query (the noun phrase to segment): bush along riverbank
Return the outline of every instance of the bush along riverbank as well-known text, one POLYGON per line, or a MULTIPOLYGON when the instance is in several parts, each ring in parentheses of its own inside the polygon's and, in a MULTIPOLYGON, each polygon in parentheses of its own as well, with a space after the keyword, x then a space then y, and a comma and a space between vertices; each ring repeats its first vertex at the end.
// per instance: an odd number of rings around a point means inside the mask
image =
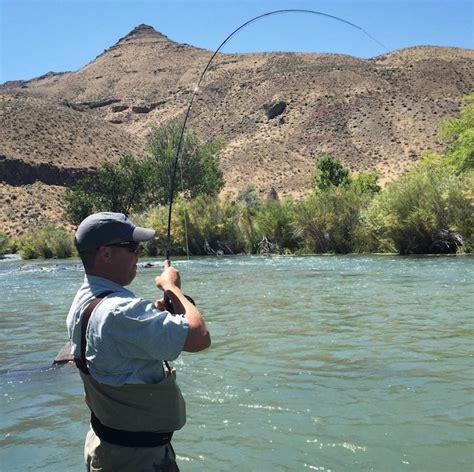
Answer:
POLYGON ((4 256, 6 254, 12 251, 11 244, 11 243, 8 237, 5 233, 0 231, 0 258, 4 256))
MULTIPOLYGON (((421 165, 381 191, 377 184, 377 175, 364 173, 349 176, 337 185, 328 185, 323 188, 316 187, 307 197, 299 199, 279 199, 273 194, 272 198, 260 199, 252 186, 247 187, 232 201, 220 201, 213 197, 199 196, 189 201, 182 198, 176 199, 172 217, 171 248, 173 255, 185 255, 259 254, 384 253, 415 254, 441 254, 470 253, 473 247, 473 172, 455 173, 430 165, 421 165)), ((63 229, 50 226, 44 226, 22 236, 14 242, 23 259, 76 256, 72 234, 63 229)), ((156 240, 145 244, 145 253, 150 256, 163 255, 166 244, 168 206, 157 206, 130 217, 138 224, 154 228, 158 234, 156 240)), ((325 159, 333 165, 340 166, 338 161, 325 159)))
MULTIPOLYGON (((186 133, 184 144, 184 160, 190 167, 177 177, 176 188, 182 191, 174 202, 171 231, 171 250, 174 255, 259 254, 383 253, 416 254, 451 254, 472 252, 474 244, 474 93, 465 98, 459 118, 446 120, 441 124, 440 137, 448 143, 443 155, 429 153, 400 178, 381 189, 376 172, 364 172, 353 174, 331 155, 319 157, 312 181, 312 188, 305 197, 279 199, 274 191, 262 200, 252 185, 247 186, 232 200, 219 200, 218 195, 224 184, 222 173, 219 169, 219 152, 224 145, 219 139, 203 145, 195 136, 186 133)), ((155 228, 157 235, 156 241, 145 244, 145 253, 151 256, 162 255, 167 245, 166 236, 168 213, 165 190, 171 170, 179 135, 179 123, 172 123, 153 130, 148 147, 148 155, 138 160, 128 155, 115 164, 107 164, 100 168, 96 180, 88 178, 66 191, 66 216, 70 223, 77 225, 85 216, 96 211, 117 211, 132 215, 132 220, 140 225, 155 228)), ((69 257, 76 254, 73 243, 73 235, 60 227, 42 226, 10 242, 0 234, 0 253, 10 246, 17 249, 23 258, 69 257)))
MULTIPOLYGON (((364 253, 443 254, 468 253, 472 251, 473 239, 472 175, 455 175, 433 170, 417 171, 408 174, 382 191, 374 193, 360 190, 354 183, 330 187, 322 191, 315 191, 301 200, 288 199, 259 201, 252 189, 247 187, 244 197, 231 202, 220 202, 202 197, 187 203, 181 200, 176 203, 171 236, 173 254, 186 254, 186 227, 189 253, 194 255, 213 254, 279 254, 364 253)), ((164 232, 166 228, 167 208, 159 207, 138 217, 140 223, 153 227, 161 237, 154 243, 145 247, 148 255, 157 255, 165 245, 164 232)))

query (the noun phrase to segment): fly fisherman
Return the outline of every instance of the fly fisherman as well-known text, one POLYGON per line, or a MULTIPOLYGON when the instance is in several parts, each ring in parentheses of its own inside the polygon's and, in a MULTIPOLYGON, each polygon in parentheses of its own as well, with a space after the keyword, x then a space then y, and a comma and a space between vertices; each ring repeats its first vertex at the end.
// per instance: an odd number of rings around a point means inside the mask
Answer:
POLYGON ((154 230, 137 227, 121 213, 95 213, 83 220, 76 231, 75 242, 85 270, 85 279, 75 297, 67 317, 67 325, 73 353, 84 385, 86 402, 91 412, 91 426, 85 441, 85 459, 88 471, 118 472, 123 471, 178 471, 174 451, 170 442, 173 432, 182 428, 186 420, 185 403, 177 384, 175 371, 169 367, 167 361, 176 359, 182 351, 197 352, 210 346, 210 336, 201 313, 181 292, 179 271, 169 265, 155 280, 157 286, 172 303, 176 315, 164 310, 163 298, 154 302, 137 297, 125 287, 135 279, 140 250, 139 243, 154 238, 154 230))

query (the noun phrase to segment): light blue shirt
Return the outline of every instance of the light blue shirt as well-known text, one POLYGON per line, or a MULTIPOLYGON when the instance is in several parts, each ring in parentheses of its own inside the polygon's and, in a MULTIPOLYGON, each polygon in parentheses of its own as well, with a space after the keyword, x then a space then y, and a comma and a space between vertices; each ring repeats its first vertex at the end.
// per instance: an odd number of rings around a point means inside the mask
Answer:
POLYGON ((151 301, 138 298, 129 290, 111 280, 86 274, 83 283, 75 297, 67 317, 67 327, 72 346, 72 352, 75 357, 81 357, 81 317, 90 302, 98 295, 106 291, 114 291, 100 302, 91 315, 86 334, 87 339, 86 358, 89 371, 95 380, 109 385, 138 384, 148 384, 160 382, 164 377, 162 360, 175 360, 182 351, 188 332, 188 322, 184 317, 157 309, 151 301))

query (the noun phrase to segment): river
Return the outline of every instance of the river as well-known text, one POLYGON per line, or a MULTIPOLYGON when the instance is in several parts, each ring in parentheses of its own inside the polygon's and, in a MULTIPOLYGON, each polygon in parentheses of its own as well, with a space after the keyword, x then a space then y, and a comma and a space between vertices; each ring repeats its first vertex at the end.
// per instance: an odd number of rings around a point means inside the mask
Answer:
MULTIPOLYGON (((212 348, 202 353, 183 355, 174 363, 187 404, 188 424, 175 435, 173 442, 182 471, 456 471, 471 471, 474 460, 473 355, 474 257, 409 257, 374 256, 238 257, 176 259, 175 264, 182 273, 184 291, 192 295, 203 312, 212 335, 212 348)), ((83 440, 88 427, 88 412, 84 403, 81 382, 75 368, 50 368, 51 362, 66 340, 65 318, 72 298, 84 276, 78 259, 49 261, 0 260, 0 355, 1 437, 0 462, 2 471, 81 471, 83 467, 83 440)), ((144 298, 156 298, 158 294, 152 281, 160 269, 140 267, 131 289, 144 298)), ((158 263, 156 258, 142 261, 158 263)))

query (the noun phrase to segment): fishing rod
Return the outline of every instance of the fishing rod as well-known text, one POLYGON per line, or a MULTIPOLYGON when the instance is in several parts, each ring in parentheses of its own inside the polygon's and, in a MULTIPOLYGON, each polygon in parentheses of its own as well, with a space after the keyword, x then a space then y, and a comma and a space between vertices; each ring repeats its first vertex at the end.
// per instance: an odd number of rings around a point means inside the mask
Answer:
POLYGON ((360 31, 381 46, 388 52, 387 47, 364 29, 357 25, 340 17, 318 11, 303 9, 282 9, 265 13, 257 16, 245 22, 228 35, 214 52, 203 70, 193 91, 182 125, 175 156, 170 183, 169 196, 169 204, 166 249, 166 259, 169 265, 171 253, 171 226, 172 208, 175 190, 175 182, 178 162, 182 151, 182 146, 187 122, 190 115, 194 100, 199 91, 199 88, 203 79, 214 59, 227 42, 247 26, 264 18, 275 15, 291 13, 311 14, 325 17, 345 24, 360 31))
POLYGON ((214 52, 203 70, 195 87, 192 93, 182 125, 172 170, 172 175, 170 180, 168 222, 167 229, 166 252, 166 259, 170 261, 171 249, 171 229, 172 207, 174 198, 177 167, 182 150, 183 141, 187 123, 189 117, 191 112, 194 100, 199 91, 199 88, 204 77, 216 56, 229 40, 235 36, 247 26, 264 18, 274 15, 292 13, 312 14, 329 18, 357 29, 388 51, 388 48, 381 42, 361 27, 340 17, 317 11, 304 9, 283 9, 265 13, 255 17, 245 22, 228 35, 214 52))

